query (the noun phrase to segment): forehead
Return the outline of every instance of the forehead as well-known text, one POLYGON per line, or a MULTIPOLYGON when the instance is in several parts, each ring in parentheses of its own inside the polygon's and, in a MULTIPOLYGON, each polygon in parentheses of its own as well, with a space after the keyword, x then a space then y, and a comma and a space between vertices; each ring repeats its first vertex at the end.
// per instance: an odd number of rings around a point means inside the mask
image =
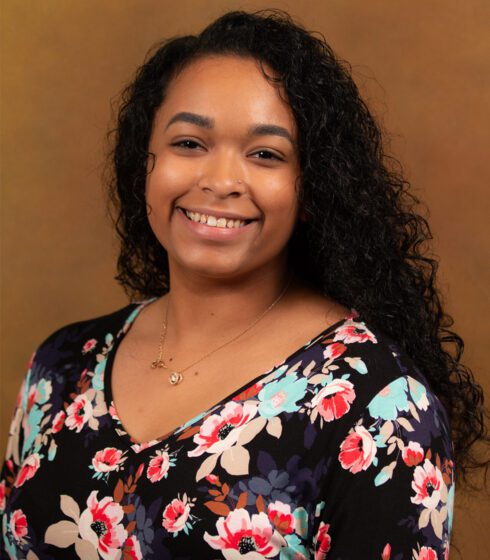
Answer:
MULTIPOLYGON (((207 56, 189 63, 169 84, 163 103, 159 110, 162 119, 169 118, 177 112, 184 111, 197 113, 213 118, 218 128, 220 123, 232 122, 246 124, 265 122, 287 127, 293 137, 295 133, 295 120, 291 109, 279 87, 270 83, 264 75, 259 62, 252 58, 248 58, 228 55, 226 56, 207 56)), ((264 65, 265 72, 272 77, 276 75, 268 66, 264 65)))

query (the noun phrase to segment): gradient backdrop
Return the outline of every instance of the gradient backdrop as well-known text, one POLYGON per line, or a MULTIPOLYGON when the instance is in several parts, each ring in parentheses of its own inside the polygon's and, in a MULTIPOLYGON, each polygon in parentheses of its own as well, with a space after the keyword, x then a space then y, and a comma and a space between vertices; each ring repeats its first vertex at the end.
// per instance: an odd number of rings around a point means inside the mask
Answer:
MULTIPOLYGON (((40 342, 61 325, 111 312, 128 302, 114 280, 116 244, 105 210, 101 172, 107 145, 104 136, 111 123, 111 105, 152 44, 162 38, 196 31, 227 9, 284 8, 311 29, 321 31, 338 54, 352 64, 355 79, 382 125, 391 135, 389 151, 401 160, 415 192, 428 205, 434 237, 433 250, 440 257, 439 282, 447 308, 455 319, 455 329, 466 341, 465 360, 488 391, 489 381, 487 363, 490 271, 488 230, 489 202, 488 194, 490 129, 488 125, 490 38, 490 3, 486 0, 432 0, 428 1, 352 0, 284 1, 182 0, 1 0, 2 16, 2 233, 0 443, 3 454, 16 395, 32 352, 40 342)), ((488 537, 484 519, 490 519, 490 507, 481 497, 460 493, 456 497, 454 540, 466 560, 488 559, 488 537)), ((459 558, 453 547, 450 558, 459 558)))

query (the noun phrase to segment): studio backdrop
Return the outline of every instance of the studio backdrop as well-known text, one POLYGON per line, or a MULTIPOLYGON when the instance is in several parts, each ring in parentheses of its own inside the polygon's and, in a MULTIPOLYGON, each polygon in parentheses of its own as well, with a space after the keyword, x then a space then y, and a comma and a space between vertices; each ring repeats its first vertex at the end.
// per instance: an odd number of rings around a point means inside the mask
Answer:
MULTIPOLYGON (((37 1, 9 0, 2 2, 2 125, 1 384, 1 448, 4 452, 15 399, 32 352, 54 330, 68 323, 103 315, 127 304, 126 297, 115 281, 117 245, 105 209, 105 187, 102 180, 107 132, 113 124, 111 105, 155 41, 176 35, 195 32, 227 9, 284 8, 309 29, 322 32, 337 54, 352 64, 354 78, 387 134, 387 151, 401 161, 414 193, 427 205, 434 238, 432 250, 440 259, 439 282, 448 312, 456 318, 454 328, 465 340, 464 362, 472 368, 479 382, 488 390, 489 255, 488 223, 489 209, 488 108, 489 104, 490 4, 487 0, 433 0, 426 2, 375 0, 269 1, 242 2, 231 0, 97 0, 37 1)), ((487 559, 489 506, 480 498, 462 493, 457 495, 453 541, 465 560, 487 559)), ((452 547, 451 559, 460 557, 452 547)))

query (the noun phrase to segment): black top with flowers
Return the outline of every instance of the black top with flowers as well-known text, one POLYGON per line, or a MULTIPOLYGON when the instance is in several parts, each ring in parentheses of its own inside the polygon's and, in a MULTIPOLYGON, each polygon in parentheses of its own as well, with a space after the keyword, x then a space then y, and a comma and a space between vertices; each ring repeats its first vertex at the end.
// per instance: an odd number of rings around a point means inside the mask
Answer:
POLYGON ((163 438, 138 445, 124 430, 111 399, 111 370, 116 348, 140 311, 155 298, 125 307, 109 315, 65 326, 48 337, 33 354, 17 400, 0 481, 1 557, 20 559, 82 558, 87 559, 241 559, 431 560, 448 558, 454 495, 452 449, 446 412, 421 372, 395 342, 380 331, 371 329, 354 309, 347 318, 324 330, 282 362, 163 438))

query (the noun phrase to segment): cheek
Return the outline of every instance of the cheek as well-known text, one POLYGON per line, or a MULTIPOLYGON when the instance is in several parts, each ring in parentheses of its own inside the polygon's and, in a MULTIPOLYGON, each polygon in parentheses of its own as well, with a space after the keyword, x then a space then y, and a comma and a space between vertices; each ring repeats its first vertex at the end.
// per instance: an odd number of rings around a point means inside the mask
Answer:
POLYGON ((173 190, 170 183, 165 175, 160 173, 155 169, 146 180, 145 193, 147 217, 150 225, 154 232, 159 238, 158 232, 170 217, 172 194, 173 190))
POLYGON ((287 176, 286 180, 267 184, 266 188, 261 189, 260 184, 257 194, 259 206, 261 205, 265 215, 275 220, 281 220, 285 225, 295 221, 298 207, 298 200, 297 193, 295 189, 294 181, 287 176))
POLYGON ((189 173, 189 169, 181 163, 170 158, 166 160, 160 158, 156 163, 154 168, 147 178, 145 190, 146 199, 149 204, 156 203, 160 205, 164 203, 168 204, 171 200, 176 198, 185 191, 192 179, 189 173))

